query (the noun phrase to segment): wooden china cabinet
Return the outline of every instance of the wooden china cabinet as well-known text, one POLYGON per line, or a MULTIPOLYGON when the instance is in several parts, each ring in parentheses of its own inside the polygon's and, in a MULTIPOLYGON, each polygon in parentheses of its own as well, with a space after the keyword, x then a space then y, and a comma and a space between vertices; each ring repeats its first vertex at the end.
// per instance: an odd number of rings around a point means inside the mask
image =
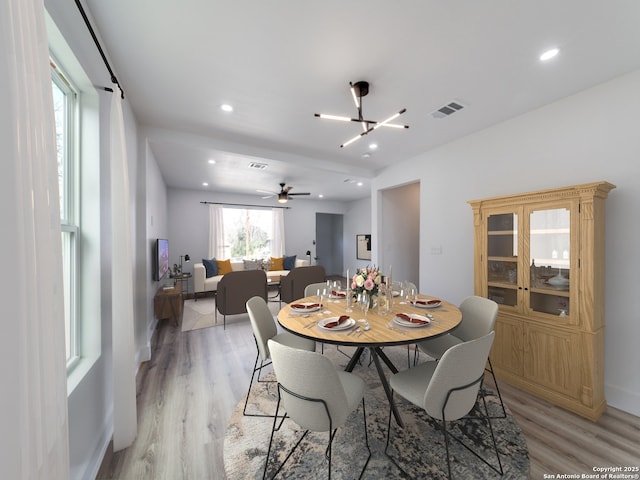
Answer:
POLYGON ((594 421, 604 412, 606 405, 604 394, 604 279, 605 199, 615 186, 605 181, 562 188, 469 201, 474 213, 475 294, 495 300, 500 306, 491 358, 497 376, 507 382, 594 421))

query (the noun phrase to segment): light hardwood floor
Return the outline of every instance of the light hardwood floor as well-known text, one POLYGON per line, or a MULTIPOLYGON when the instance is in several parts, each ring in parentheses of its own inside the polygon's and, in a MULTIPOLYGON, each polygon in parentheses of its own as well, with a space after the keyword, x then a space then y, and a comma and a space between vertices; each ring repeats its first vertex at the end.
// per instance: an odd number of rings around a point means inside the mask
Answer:
MULTIPOLYGON (((234 407, 246 392, 256 352, 248 317, 239 316, 231 320, 227 319, 227 328, 215 327, 183 333, 170 321, 162 321, 152 340, 152 359, 141 367, 137 378, 138 398, 138 434, 135 443, 126 450, 113 454, 110 449, 106 454, 97 478, 125 480, 176 480, 225 479, 222 450, 226 424, 234 407)), ((544 475, 571 474, 592 474, 594 467, 640 467, 640 418, 610 407, 596 424, 584 419, 501 382, 502 396, 524 432, 531 460, 531 479, 553 478, 544 475)))

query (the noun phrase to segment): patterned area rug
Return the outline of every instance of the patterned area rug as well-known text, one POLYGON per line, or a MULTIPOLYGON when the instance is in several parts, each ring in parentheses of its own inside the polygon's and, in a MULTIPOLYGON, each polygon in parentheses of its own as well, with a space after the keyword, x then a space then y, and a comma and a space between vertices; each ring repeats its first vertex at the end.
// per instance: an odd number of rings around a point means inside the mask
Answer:
MULTIPOLYGON (((395 399, 406 427, 402 430, 393 421, 390 453, 402 468, 418 479, 447 479, 446 455, 443 435, 434 422, 423 411, 396 395, 395 399)), ((244 397, 236 407, 228 424, 224 441, 224 461, 228 480, 262 478, 264 465, 273 419, 243 416, 244 397)), ((457 442, 450 441, 453 477, 457 479, 529 479, 529 459, 525 440, 519 426, 509 413, 507 419, 492 419, 504 472, 502 477, 479 460, 457 442)), ((368 365, 367 357, 353 371, 364 378, 368 388, 365 397, 368 433, 372 456, 363 477, 367 479, 381 479, 404 478, 403 474, 384 453, 389 412, 389 405, 374 365, 368 365)), ((366 459, 362 410, 360 406, 337 432, 333 445, 332 479, 356 479, 366 459)), ((279 474, 278 478, 322 479, 327 477, 328 464, 324 455, 328 438, 328 434, 310 432, 279 474)), ((493 465, 497 463, 486 424, 475 420, 466 420, 453 425, 454 434, 464 438, 493 465)), ((274 438, 268 474, 270 478, 295 443, 303 433, 292 420, 286 420, 274 438)), ((277 388, 275 383, 262 382, 252 388, 247 413, 273 413, 277 402, 277 388)), ((402 347, 385 348, 385 352, 399 369, 407 367, 407 350, 402 347)), ((339 368, 344 368, 348 358, 332 346, 325 346, 325 355, 329 356, 339 368)), ((489 410, 494 415, 499 415, 501 410, 498 398, 491 390, 485 388, 489 410)), ((263 378, 274 379, 272 372, 263 378)))

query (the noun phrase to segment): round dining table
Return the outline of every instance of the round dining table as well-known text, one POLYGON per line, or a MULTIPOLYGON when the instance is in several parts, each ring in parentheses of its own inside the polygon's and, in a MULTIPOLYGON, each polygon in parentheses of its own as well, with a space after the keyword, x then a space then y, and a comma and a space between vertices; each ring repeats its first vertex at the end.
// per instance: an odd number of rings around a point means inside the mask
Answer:
POLYGON ((340 295, 326 297, 320 307, 318 296, 305 297, 284 306, 277 315, 278 323, 286 330, 296 335, 323 343, 356 347, 356 351, 345 368, 348 372, 353 370, 365 349, 369 350, 398 425, 403 427, 403 422, 393 401, 392 393, 380 360, 395 374, 399 371, 383 351, 383 347, 402 345, 410 345, 431 338, 446 334, 458 326, 462 319, 461 311, 454 304, 426 295, 419 295, 415 303, 410 303, 398 298, 393 299, 389 314, 380 314, 377 308, 371 308, 365 315, 360 305, 354 305, 348 310, 344 296, 340 295), (411 320, 407 322, 400 318, 406 315, 411 320), (332 327, 332 322, 337 322, 342 317, 342 322, 332 327), (439 304, 432 301, 439 300, 439 304))

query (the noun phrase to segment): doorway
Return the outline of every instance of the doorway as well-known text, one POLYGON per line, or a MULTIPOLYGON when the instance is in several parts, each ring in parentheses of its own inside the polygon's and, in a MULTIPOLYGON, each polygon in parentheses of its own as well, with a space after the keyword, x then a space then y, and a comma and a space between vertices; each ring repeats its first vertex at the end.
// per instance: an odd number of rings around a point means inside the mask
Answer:
POLYGON ((339 275, 343 275, 343 260, 344 256, 343 233, 343 214, 338 214, 316 213, 316 242, 315 263, 323 266, 327 276, 339 275))
POLYGON ((413 183, 383 190, 380 199, 380 218, 385 228, 381 230, 380 253, 379 257, 382 264, 386 269, 389 264, 393 266, 393 280, 409 280, 419 288, 420 242, 420 182, 413 183))

